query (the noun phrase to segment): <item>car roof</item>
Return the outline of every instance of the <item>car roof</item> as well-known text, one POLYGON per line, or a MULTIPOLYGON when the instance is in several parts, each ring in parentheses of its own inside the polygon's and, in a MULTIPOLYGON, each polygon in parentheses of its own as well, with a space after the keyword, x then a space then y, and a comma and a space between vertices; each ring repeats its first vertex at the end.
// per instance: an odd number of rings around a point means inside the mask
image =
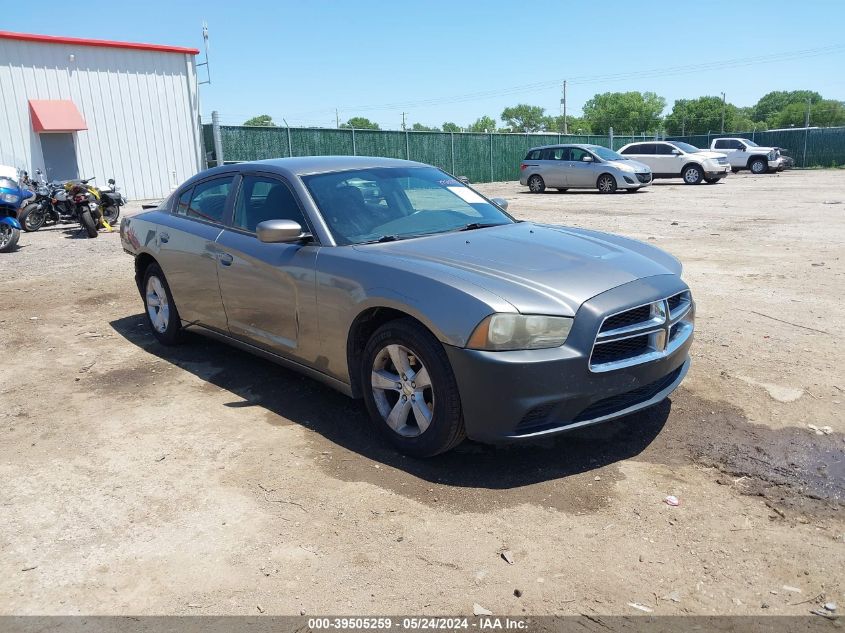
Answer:
POLYGON ((384 167, 410 167, 419 168, 432 166, 420 162, 389 158, 358 156, 302 156, 304 157, 281 158, 235 163, 212 168, 199 173, 188 180, 185 184, 219 174, 232 173, 242 171, 247 172, 264 171, 273 172, 289 177, 303 176, 305 175, 384 167))
POLYGON ((604 146, 595 144, 585 143, 573 143, 569 144, 556 144, 533 147, 526 151, 531 151, 544 149, 561 148, 589 148, 587 149, 596 148, 603 148, 608 149, 604 146))

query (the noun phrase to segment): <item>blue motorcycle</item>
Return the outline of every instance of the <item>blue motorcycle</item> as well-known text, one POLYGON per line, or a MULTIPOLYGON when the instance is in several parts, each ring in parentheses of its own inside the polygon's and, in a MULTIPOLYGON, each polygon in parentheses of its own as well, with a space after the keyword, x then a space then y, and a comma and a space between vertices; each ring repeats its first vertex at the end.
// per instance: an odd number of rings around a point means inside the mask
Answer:
POLYGON ((5 166, 0 166, 0 252, 11 252, 16 246, 20 236, 21 226, 17 218, 18 210, 23 202, 34 195, 32 191, 26 188, 17 169, 5 166))

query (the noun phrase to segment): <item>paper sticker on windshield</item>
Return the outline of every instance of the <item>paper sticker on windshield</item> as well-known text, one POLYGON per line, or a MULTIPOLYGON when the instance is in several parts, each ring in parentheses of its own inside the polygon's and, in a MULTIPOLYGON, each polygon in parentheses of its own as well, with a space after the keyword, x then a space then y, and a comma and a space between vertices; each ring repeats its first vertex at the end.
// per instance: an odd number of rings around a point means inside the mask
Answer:
POLYGON ((485 203, 486 201, 479 195, 472 190, 466 187, 461 186, 459 187, 447 187, 447 189, 465 201, 471 204, 485 203))

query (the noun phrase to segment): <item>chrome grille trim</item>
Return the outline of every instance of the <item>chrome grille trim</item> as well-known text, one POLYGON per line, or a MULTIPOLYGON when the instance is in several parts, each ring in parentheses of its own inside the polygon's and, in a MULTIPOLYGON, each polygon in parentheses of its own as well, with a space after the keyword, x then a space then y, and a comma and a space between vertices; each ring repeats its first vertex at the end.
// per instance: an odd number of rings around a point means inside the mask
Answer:
MULTIPOLYGON (((589 369, 593 372, 606 372, 652 361, 672 354, 690 337, 694 329, 693 318, 693 302, 690 292, 686 290, 662 299, 632 307, 606 316, 602 321, 590 355, 589 369), (631 338, 648 336, 648 351, 635 356, 594 363, 593 357, 597 350, 609 344, 631 338), (635 323, 611 329, 604 329, 609 319, 634 311, 640 311, 645 306, 650 306, 648 319, 635 323)), ((606 348, 605 353, 612 348, 606 348)))

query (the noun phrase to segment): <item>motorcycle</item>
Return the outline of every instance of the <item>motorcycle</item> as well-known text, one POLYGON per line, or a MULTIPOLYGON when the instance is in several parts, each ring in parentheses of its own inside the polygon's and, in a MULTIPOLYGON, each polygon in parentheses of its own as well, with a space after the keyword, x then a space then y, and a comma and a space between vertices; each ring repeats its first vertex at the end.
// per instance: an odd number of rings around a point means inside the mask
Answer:
POLYGON ((90 192, 94 192, 103 221, 98 223, 98 227, 112 227, 120 217, 120 207, 126 204, 126 200, 115 185, 114 179, 108 179, 109 189, 98 189, 87 184, 94 178, 78 181, 52 182, 48 184, 42 178, 42 172, 36 169, 36 179, 31 182, 36 198, 21 210, 19 219, 24 231, 31 232, 39 230, 42 226, 54 224, 74 223, 80 221, 77 212, 77 206, 68 196, 67 184, 79 183, 86 186, 90 192))
POLYGON ((103 218, 99 203, 101 198, 99 190, 88 184, 91 178, 82 180, 66 182, 64 186, 67 196, 65 203, 72 211, 73 216, 78 220, 82 228, 87 234, 90 239, 98 236, 98 229, 102 223, 111 231, 109 223, 103 223, 103 218))
POLYGON ((16 246, 20 237, 21 226, 17 218, 18 210, 22 202, 33 195, 21 182, 21 176, 16 168, 5 166, 0 166, 0 252, 11 252, 16 246))

